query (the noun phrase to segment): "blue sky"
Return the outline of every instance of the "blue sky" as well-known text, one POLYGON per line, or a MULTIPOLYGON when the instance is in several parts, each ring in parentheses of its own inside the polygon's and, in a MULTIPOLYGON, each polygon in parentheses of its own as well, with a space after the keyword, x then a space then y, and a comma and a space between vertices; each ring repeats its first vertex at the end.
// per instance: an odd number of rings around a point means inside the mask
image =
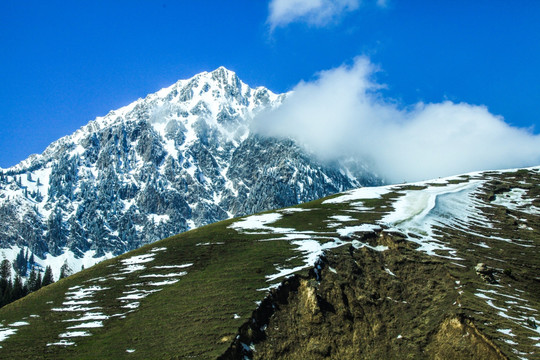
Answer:
POLYGON ((276 93, 291 90, 301 81, 313 81, 318 72, 353 64, 358 56, 368 57, 378 69, 372 75, 379 84, 386 84, 379 94, 400 108, 407 108, 419 102, 438 103, 446 100, 486 106, 490 113, 502 116, 508 125, 527 128, 536 135, 540 130, 540 1, 525 1, 512 2, 499 0, 483 1, 314 0, 176 1, 9 1, 0 2, 0 167, 12 166, 33 153, 41 153, 49 143, 74 131, 94 118, 201 71, 212 70, 222 65, 236 72, 243 81, 252 86, 264 85, 276 93))

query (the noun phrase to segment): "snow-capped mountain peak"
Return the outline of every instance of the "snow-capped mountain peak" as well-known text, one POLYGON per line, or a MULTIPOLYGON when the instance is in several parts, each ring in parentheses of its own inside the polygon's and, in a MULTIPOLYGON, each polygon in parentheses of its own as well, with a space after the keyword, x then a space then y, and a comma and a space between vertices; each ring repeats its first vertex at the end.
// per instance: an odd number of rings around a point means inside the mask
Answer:
POLYGON ((180 81, 90 122, 72 134, 55 141, 40 155, 33 155, 12 168, 2 170, 0 181, 0 248, 27 248, 39 258, 65 256, 70 259, 82 257, 90 251, 98 258, 110 254, 119 254, 153 241, 199 226, 230 217, 296 204, 367 183, 376 183, 378 179, 366 173, 351 175, 348 169, 319 163, 290 140, 263 137, 250 132, 249 122, 260 111, 281 105, 285 95, 275 94, 263 87, 254 89, 242 82, 234 72, 221 67, 211 72, 203 72, 189 79, 180 81))

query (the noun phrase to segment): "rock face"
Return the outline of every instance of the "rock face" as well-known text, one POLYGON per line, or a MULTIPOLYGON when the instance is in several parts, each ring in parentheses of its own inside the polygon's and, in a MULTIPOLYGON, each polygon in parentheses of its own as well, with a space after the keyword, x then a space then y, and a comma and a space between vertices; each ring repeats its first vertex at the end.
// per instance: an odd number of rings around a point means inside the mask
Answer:
POLYGON ((426 359, 508 359, 497 346, 481 332, 467 316, 449 311, 455 306, 456 290, 455 275, 447 269, 444 260, 435 259, 418 252, 401 236, 383 231, 378 234, 362 234, 358 239, 362 242, 388 247, 387 251, 381 252, 368 247, 356 248, 352 246, 330 250, 315 266, 308 276, 297 275, 287 280, 269 295, 253 314, 251 319, 240 328, 237 339, 220 359, 239 359, 245 356, 255 359, 397 359, 401 358, 426 359), (241 344, 252 344, 248 349, 241 344))
POLYGON ((220 68, 179 82, 91 122, 74 133, 53 143, 40 155, 34 155, 16 166, 2 171, 0 175, 0 248, 7 249, 12 247, 27 248, 42 260, 47 254, 58 257, 69 251, 74 259, 90 254, 95 256, 116 255, 183 231, 228 218, 296 204, 362 185, 378 184, 380 180, 366 171, 352 174, 342 165, 320 163, 290 140, 264 137, 250 132, 249 123, 257 113, 280 105, 286 95, 277 95, 262 87, 253 89, 241 82, 233 72, 220 68))

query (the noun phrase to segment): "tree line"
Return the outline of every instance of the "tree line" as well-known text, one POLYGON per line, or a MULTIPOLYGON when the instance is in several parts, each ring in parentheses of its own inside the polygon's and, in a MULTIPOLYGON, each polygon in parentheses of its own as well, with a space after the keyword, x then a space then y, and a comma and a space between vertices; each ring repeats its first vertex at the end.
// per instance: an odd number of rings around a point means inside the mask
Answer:
MULTIPOLYGON (((55 282, 51 267, 47 265, 43 273, 41 267, 36 264, 33 253, 29 256, 27 249, 26 253, 21 249, 15 260, 12 264, 8 259, 4 258, 0 263, 0 307, 4 306, 25 296, 30 293, 38 290, 43 287, 55 282), (14 271, 14 277, 12 277, 12 268, 14 271)), ((65 262, 61 268, 60 279, 71 274, 71 270, 65 262)))

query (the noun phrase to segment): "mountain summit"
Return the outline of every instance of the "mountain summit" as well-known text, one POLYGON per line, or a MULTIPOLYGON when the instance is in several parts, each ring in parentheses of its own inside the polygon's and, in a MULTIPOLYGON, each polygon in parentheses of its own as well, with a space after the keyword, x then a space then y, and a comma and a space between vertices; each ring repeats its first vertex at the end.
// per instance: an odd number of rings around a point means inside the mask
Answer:
POLYGON ((264 87, 252 88, 242 82, 234 72, 221 67, 211 72, 204 72, 187 80, 183 80, 88 123, 73 134, 55 141, 40 155, 35 155, 0 173, 0 246, 10 261, 23 249, 35 254, 37 266, 52 265, 56 278, 64 261, 75 272, 104 258, 114 256, 166 237, 223 219, 296 204, 362 185, 377 184, 380 179, 363 170, 353 172, 339 164, 325 164, 310 155, 292 140, 266 137, 250 132, 250 122, 259 112, 280 106, 286 94, 276 95, 264 87))

